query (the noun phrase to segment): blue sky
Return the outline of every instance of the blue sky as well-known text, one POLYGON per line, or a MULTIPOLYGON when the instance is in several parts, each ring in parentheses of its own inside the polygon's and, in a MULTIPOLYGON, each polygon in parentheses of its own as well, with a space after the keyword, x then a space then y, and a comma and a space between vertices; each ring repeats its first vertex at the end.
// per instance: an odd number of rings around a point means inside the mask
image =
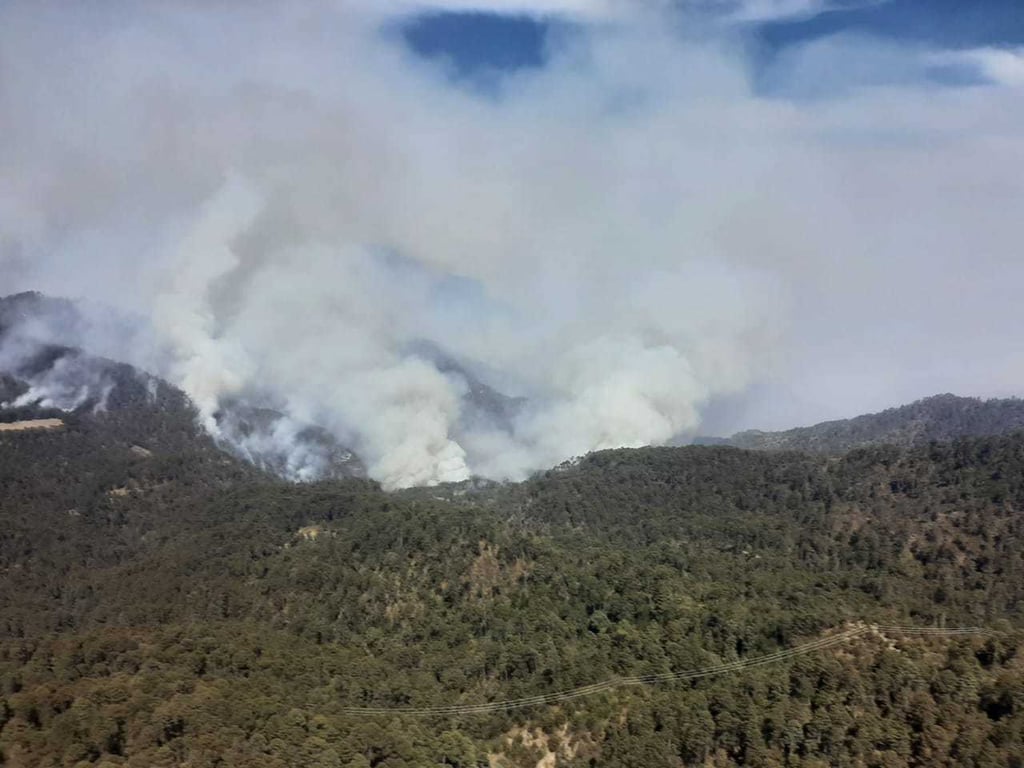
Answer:
MULTIPOLYGON (((820 96, 849 87, 927 82, 956 87, 985 83, 989 78, 974 60, 955 58, 955 52, 1024 45, 1024 3, 1017 0, 875 0, 825 3, 707 3, 697 12, 692 6, 678 16, 680 33, 710 29, 745 46, 752 83, 766 95, 820 96), (787 73, 789 60, 823 41, 840 41, 855 40, 858 57, 868 41, 880 55, 860 64, 847 62, 841 77, 834 79, 835 61, 819 62, 824 71, 810 84, 806 77, 790 82, 787 73), (921 54, 938 51, 950 54, 949 60, 929 60, 921 54)), ((444 66, 453 80, 491 85, 505 74, 544 69, 557 40, 581 22, 571 14, 460 10, 432 10, 407 17, 398 25, 404 42, 416 55, 444 66)))
POLYGON ((1024 41, 1024 5, 1017 0, 884 0, 851 8, 821 13, 808 18, 777 20, 762 24, 756 31, 756 36, 772 49, 779 49, 796 43, 836 34, 855 32, 899 41, 921 43, 954 48, 960 48, 1004 44, 1018 44, 1024 41))
POLYGON ((518 15, 506 16, 490 13, 468 12, 435 13, 416 16, 403 25, 402 34, 406 43, 413 52, 427 59, 442 59, 451 65, 458 76, 466 76, 497 71, 505 72, 543 67, 547 56, 546 48, 553 21, 518 15))

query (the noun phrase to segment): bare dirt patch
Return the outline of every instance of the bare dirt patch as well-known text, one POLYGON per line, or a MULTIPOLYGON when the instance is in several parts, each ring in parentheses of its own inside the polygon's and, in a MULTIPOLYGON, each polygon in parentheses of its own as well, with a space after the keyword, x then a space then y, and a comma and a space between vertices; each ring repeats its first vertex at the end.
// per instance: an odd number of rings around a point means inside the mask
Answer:
POLYGON ((15 432, 39 430, 52 430, 59 429, 64 427, 64 422, 60 419, 42 419, 0 423, 0 432, 15 432))

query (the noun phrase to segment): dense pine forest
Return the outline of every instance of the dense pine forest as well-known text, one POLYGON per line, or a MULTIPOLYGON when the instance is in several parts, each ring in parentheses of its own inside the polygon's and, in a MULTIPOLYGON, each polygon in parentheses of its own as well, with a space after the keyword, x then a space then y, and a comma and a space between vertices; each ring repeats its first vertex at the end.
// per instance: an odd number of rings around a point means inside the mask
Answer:
POLYGON ((223 453, 197 431, 188 402, 171 387, 137 383, 125 376, 105 412, 8 409, 3 419, 59 415, 62 431, 0 433, 0 764, 11 766, 332 766, 904 766, 1023 766, 1024 745, 1024 434, 962 439, 910 447, 872 446, 837 457, 714 446, 604 451, 511 485, 479 481, 392 493, 359 479, 309 484, 287 484, 223 453), (570 701, 474 713, 416 715, 401 709, 483 704, 640 675, 658 675, 753 659, 862 625, 985 626, 989 635, 923 638, 873 630, 820 651, 701 679, 612 688, 570 701), (382 714, 353 713, 351 708, 381 708, 382 714))

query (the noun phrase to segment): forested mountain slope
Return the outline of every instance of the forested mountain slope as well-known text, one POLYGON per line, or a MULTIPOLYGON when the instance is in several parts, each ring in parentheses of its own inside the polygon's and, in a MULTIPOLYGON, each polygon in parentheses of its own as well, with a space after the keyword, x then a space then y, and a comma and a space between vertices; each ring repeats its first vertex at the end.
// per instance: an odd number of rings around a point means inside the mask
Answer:
POLYGON ((143 442, 166 440, 169 426, 176 434, 175 438, 216 447, 262 469, 289 479, 365 477, 367 471, 361 460, 327 431, 315 425, 300 422, 273 408, 238 398, 225 401, 213 416, 216 423, 215 441, 199 433, 196 411, 183 393, 156 377, 133 367, 82 351, 81 346, 98 324, 108 323, 129 345, 131 328, 114 318, 86 315, 76 303, 35 293, 24 293, 0 298, 0 422, 20 419, 44 412, 54 417, 68 414, 77 423, 91 417, 102 416, 96 428, 107 431, 118 426, 135 431, 143 442), (57 339, 68 339, 68 345, 53 342, 57 339), (161 423, 155 432, 154 417, 161 423))
POLYGON ((1024 436, 1003 436, 908 448, 870 448, 834 460, 794 453, 754 453, 727 447, 656 448, 600 452, 516 485, 470 483, 389 494, 362 480, 295 485, 276 480, 188 435, 189 421, 169 416, 71 416, 64 431, 0 434, 0 754, 5 765, 256 766, 532 766, 551 751, 558 766, 787 765, 1020 765, 1024 757, 1024 436), (667 673, 748 659, 822 637, 860 621, 884 624, 985 625, 994 636, 923 638, 867 634, 836 648, 718 677, 613 690, 555 705, 459 716, 353 715, 346 708, 469 705, 550 692, 624 676, 667 673), (146 442, 150 432, 173 437, 146 442))
POLYGON ((910 404, 871 414, 778 432, 748 431, 738 433, 729 438, 699 438, 697 442, 724 444, 755 450, 795 450, 833 455, 838 455, 854 448, 885 444, 903 446, 922 445, 932 441, 946 441, 962 437, 974 437, 1003 434, 1024 429, 1024 400, 1017 398, 983 400, 944 394, 923 399, 910 404))

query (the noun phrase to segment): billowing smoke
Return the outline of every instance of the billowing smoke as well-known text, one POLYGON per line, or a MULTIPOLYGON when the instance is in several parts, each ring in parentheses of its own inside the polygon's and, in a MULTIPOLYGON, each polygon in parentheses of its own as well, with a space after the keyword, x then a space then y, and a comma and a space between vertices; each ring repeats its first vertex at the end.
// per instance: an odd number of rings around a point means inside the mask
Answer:
POLYGON ((476 260, 470 260, 459 275, 380 247, 302 243, 264 254, 262 237, 246 243, 260 227, 256 192, 233 178, 206 205, 174 254, 166 289, 157 293, 153 316, 158 331, 174 348, 172 377, 191 394, 212 433, 219 430, 216 416, 224 399, 271 395, 284 400, 284 410, 352 439, 375 477, 392 486, 462 480, 472 473, 511 477, 596 448, 662 442, 698 423, 698 407, 715 393, 745 385, 757 340, 766 341, 764 303, 755 293, 766 284, 752 275, 693 261, 653 274, 635 274, 628 260, 605 267, 611 274, 589 274, 582 266, 566 275, 542 263, 522 264, 537 273, 520 280, 524 294, 489 295, 479 276, 468 276, 476 260), (493 390, 524 396, 524 403, 502 418, 463 418, 476 403, 465 373, 451 359, 470 367, 473 384, 485 377, 493 390), (538 298, 546 316, 535 315, 538 298))
POLYGON ((89 404, 94 414, 106 411, 109 395, 115 386, 103 370, 73 354, 56 360, 52 366, 31 379, 29 389, 8 403, 2 403, 4 407, 20 408, 28 406, 73 411, 89 404))
MULTIPOLYGON (((84 346, 166 376, 192 396, 207 430, 252 457, 270 456, 296 478, 315 476, 320 465, 303 457, 295 436, 314 423, 363 458, 371 475, 390 487, 460 480, 474 474, 510 479, 590 450, 661 442, 697 428, 706 404, 744 389, 791 362, 790 312, 809 328, 818 314, 832 329, 850 319, 828 314, 849 304, 849 289, 907 271, 890 259, 889 241, 910 252, 928 245, 937 264, 949 255, 938 229, 964 225, 963 215, 940 221, 946 207, 982 205, 956 190, 938 200, 928 159, 901 141, 932 133, 938 120, 950 178, 973 179, 972 160, 987 161, 1004 150, 964 140, 949 103, 909 94, 896 127, 885 97, 801 106, 754 96, 739 54, 725 31, 707 28, 712 44, 677 31, 655 12, 599 14, 556 43, 544 70, 507 76, 493 91, 450 82, 443 68, 414 60, 390 30, 391 18, 367 3, 313 3, 287 11, 264 3, 62 5, 10 2, 0 12, 0 259, 8 289, 31 288, 94 300, 147 319, 129 339, 94 326, 84 346), (269 407, 284 418, 255 437, 224 415, 237 402, 269 407), (890 222, 892 188, 923 206, 903 226, 890 222), (895 134, 880 150, 873 115, 895 134), (835 287, 828 263, 850 272, 835 287)), ((986 239, 1001 251, 1009 222, 989 217, 986 239)), ((1005 97, 978 94, 978 114, 1001 114, 1005 97)), ((1019 192, 1019 176, 1004 164, 992 183, 1019 192)), ((1016 146, 1021 138, 995 119, 1002 140, 1016 146)))

